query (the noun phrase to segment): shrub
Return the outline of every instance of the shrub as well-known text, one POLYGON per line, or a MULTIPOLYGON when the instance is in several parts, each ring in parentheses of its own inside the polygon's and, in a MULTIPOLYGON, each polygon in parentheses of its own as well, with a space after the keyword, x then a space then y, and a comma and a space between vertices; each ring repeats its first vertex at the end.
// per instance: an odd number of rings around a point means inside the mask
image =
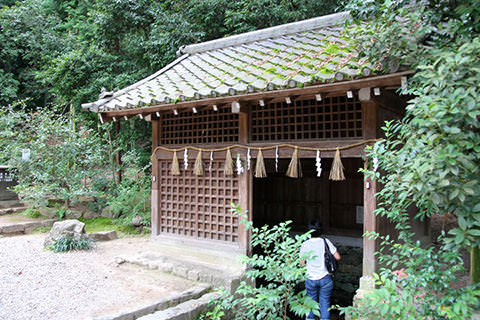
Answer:
POLYGON ((77 238, 71 237, 62 237, 57 240, 51 245, 50 249, 56 252, 63 252, 75 250, 88 250, 94 247, 94 241, 88 238, 84 237, 77 238))
POLYGON ((251 231, 251 243, 254 248, 258 248, 263 253, 257 253, 249 257, 243 257, 243 261, 248 267, 246 274, 248 281, 242 281, 239 286, 233 294, 228 293, 225 289, 220 289, 220 297, 210 303, 216 306, 212 311, 204 315, 202 319, 289 319, 289 314, 293 313, 304 318, 311 311, 319 316, 318 304, 305 294, 305 290, 297 293, 296 288, 305 278, 306 268, 300 264, 300 260, 308 256, 300 257, 299 252, 302 243, 310 238, 310 232, 302 235, 291 236, 290 231, 291 220, 272 227, 266 226, 259 228, 253 227, 251 221, 247 221, 246 215, 242 212, 240 207, 232 204, 234 214, 240 216, 247 229, 251 231), (254 286, 257 281, 258 287, 254 286))
POLYGON ((25 216, 27 216, 31 218, 40 218, 42 216, 38 210, 38 209, 31 207, 30 207, 21 213, 21 214, 25 216))

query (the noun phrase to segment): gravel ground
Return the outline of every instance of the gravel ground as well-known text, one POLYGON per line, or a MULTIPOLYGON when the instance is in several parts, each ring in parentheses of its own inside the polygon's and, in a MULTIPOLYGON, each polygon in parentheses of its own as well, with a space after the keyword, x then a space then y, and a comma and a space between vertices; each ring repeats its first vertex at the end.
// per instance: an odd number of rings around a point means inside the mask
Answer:
POLYGON ((45 235, 28 235, 22 236, 0 238, 0 320, 29 319, 88 319, 92 317, 109 315, 139 307, 185 290, 193 286, 192 282, 156 271, 151 271, 127 264, 118 265, 114 262, 117 255, 136 254, 141 250, 149 247, 149 240, 144 238, 126 238, 97 244, 95 250, 64 253, 55 253, 43 249, 43 242, 45 235))

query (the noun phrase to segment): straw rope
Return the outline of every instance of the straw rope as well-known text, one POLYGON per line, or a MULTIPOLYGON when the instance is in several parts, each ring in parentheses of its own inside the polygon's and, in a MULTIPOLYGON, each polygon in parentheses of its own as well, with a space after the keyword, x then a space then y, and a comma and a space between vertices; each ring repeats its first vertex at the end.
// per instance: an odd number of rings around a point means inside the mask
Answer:
POLYGON ((236 144, 228 146, 217 148, 204 148, 193 146, 185 146, 178 148, 170 148, 162 146, 157 146, 154 150, 152 154, 151 158, 153 161, 155 153, 159 150, 170 152, 175 152, 182 151, 188 149, 199 151, 208 152, 215 152, 226 151, 232 149, 249 149, 260 151, 270 150, 278 148, 289 148, 307 151, 317 151, 324 152, 340 150, 345 150, 360 146, 366 144, 378 142, 383 139, 370 139, 368 140, 360 141, 360 142, 344 146, 338 147, 324 148, 320 148, 301 146, 290 144, 277 144, 270 146, 262 147, 258 147, 246 145, 236 144))

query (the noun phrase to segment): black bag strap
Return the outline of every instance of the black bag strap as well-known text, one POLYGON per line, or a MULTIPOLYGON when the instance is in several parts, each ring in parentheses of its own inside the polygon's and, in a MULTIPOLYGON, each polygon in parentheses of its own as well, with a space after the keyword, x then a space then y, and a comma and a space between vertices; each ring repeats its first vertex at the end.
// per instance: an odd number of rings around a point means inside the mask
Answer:
POLYGON ((326 238, 323 238, 325 247, 325 250, 329 249, 328 250, 331 255, 331 252, 330 247, 326 241, 326 238))

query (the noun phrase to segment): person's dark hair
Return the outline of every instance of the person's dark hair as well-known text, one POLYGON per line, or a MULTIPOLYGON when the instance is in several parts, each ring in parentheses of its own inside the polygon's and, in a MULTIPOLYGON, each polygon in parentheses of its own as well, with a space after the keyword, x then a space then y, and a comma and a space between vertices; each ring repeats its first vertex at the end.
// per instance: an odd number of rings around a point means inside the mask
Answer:
POLYGON ((312 236, 313 237, 320 237, 323 233, 323 227, 321 222, 317 220, 312 220, 314 221, 310 221, 308 225, 308 230, 313 232, 311 234, 312 236))

